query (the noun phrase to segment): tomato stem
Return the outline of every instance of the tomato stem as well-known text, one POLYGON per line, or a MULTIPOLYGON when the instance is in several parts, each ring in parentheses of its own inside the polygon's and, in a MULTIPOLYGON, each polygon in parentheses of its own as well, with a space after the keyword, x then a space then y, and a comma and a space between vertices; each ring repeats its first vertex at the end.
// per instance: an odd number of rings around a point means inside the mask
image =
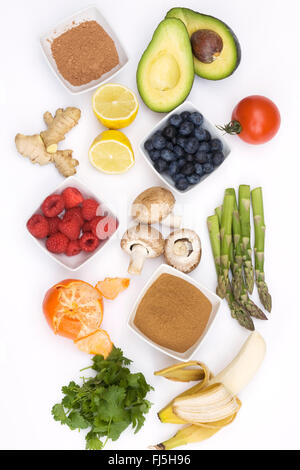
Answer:
POLYGON ((224 132, 224 134, 236 135, 241 133, 242 129, 242 126, 239 121, 233 120, 227 124, 223 126, 217 125, 216 126, 218 129, 224 132))

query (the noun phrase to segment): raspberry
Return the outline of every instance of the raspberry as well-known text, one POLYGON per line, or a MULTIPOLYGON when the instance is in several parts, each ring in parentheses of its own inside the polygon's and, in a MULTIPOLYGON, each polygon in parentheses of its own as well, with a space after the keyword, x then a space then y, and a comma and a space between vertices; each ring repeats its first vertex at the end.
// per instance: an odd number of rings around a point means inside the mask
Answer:
POLYGON ((116 230, 118 226, 118 220, 111 216, 104 216, 106 217, 101 217, 101 220, 97 223, 96 230, 96 235, 100 240, 104 240, 112 236, 112 235, 116 230))
POLYGON ((73 240, 69 242, 66 250, 65 253, 68 256, 74 256, 80 253, 81 252, 81 248, 78 240, 73 240))
POLYGON ((72 218, 66 219, 61 220, 59 224, 59 231, 63 234, 67 236, 69 240, 76 240, 79 238, 80 232, 80 224, 78 220, 78 218, 73 216, 72 218))
POLYGON ((81 237, 79 240, 79 243, 82 250, 86 252, 91 252, 95 250, 99 245, 100 242, 99 241, 97 237, 91 232, 85 232, 81 237))
POLYGON ((82 204, 82 215, 85 220, 89 221, 93 219, 97 214, 96 213, 99 206, 99 204, 96 200, 92 199, 85 199, 82 204))
POLYGON ((52 235, 47 239, 46 243, 46 247, 50 252, 59 254, 65 252, 67 248, 69 241, 68 237, 67 236, 63 234, 58 232, 58 233, 52 235))
POLYGON ((89 223, 88 221, 84 223, 82 227, 82 231, 84 232, 88 232, 91 231, 90 221, 89 223))
POLYGON ((72 208, 67 210, 64 215, 63 220, 69 220, 74 217, 77 219, 80 225, 80 227, 82 227, 84 223, 84 220, 82 216, 81 209, 80 207, 74 207, 72 208))
POLYGON ((102 221, 103 217, 101 216, 97 216, 93 218, 89 223, 90 227, 90 231, 96 236, 98 237, 96 231, 97 226, 101 219, 102 221))
POLYGON ((73 187, 67 187, 62 193, 62 195, 66 209, 69 209, 77 206, 83 202, 83 197, 80 191, 77 189, 73 187))
POLYGON ((42 239, 46 237, 49 233, 49 224, 47 220, 43 215, 39 214, 35 214, 28 220, 27 224, 27 228, 32 235, 37 238, 42 239))
POLYGON ((61 195, 55 194, 47 197, 42 204, 41 208, 43 212, 46 217, 54 217, 60 214, 63 210, 65 206, 64 201, 61 195))
POLYGON ((54 217, 47 218, 49 225, 49 235, 52 235, 58 232, 59 230, 58 226, 61 219, 58 216, 54 217))

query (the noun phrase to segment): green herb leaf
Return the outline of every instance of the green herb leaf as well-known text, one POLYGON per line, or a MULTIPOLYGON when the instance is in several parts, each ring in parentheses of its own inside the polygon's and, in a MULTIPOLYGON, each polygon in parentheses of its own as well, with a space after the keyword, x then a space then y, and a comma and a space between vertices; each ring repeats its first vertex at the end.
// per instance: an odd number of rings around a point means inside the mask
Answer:
POLYGON ((130 359, 125 358, 120 348, 114 348, 106 360, 101 356, 94 356, 91 368, 97 373, 94 377, 84 379, 81 386, 72 381, 68 386, 61 387, 64 395, 61 403, 55 405, 52 409, 52 414, 55 420, 67 425, 72 429, 90 429, 86 436, 86 448, 92 450, 102 450, 108 439, 117 440, 125 429, 131 424, 136 433, 143 426, 145 419, 145 414, 149 411, 151 404, 145 397, 152 388, 146 381, 142 373, 131 374, 129 368, 125 367, 131 363, 130 359), (99 438, 106 437, 105 443, 99 438))

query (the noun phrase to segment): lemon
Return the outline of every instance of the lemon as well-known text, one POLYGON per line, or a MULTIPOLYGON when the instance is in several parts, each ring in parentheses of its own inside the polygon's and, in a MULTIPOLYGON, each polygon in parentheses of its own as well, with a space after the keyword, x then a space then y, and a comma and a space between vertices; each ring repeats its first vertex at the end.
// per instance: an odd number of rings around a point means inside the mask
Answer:
POLYGON ((92 105, 94 113, 100 122, 106 127, 110 129, 118 129, 126 127, 133 122, 137 114, 139 105, 135 94, 128 88, 122 85, 108 83, 110 84, 104 84, 97 89, 92 98, 92 105))
POLYGON ((120 174, 125 172, 131 168, 135 161, 133 151, 129 140, 121 131, 113 130, 107 130, 98 136, 93 142, 89 150, 89 157, 90 161, 94 167, 103 172, 109 174, 120 174))

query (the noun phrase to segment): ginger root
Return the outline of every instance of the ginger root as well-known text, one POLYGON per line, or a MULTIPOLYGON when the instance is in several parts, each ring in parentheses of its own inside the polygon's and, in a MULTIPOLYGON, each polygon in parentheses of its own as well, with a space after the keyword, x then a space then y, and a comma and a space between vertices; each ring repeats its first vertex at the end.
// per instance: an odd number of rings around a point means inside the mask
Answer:
POLYGON ((57 143, 65 139, 65 134, 71 130, 77 124, 79 119, 81 115, 81 111, 77 108, 73 107, 68 107, 64 110, 61 108, 57 109, 54 118, 49 111, 44 113, 44 120, 48 128, 46 131, 41 132, 41 136, 44 142, 47 152, 51 153, 55 153, 57 150, 57 143))
POLYGON ((36 163, 44 165, 52 162, 61 174, 66 177, 76 174, 76 168, 79 164, 78 160, 72 158, 72 150, 57 150, 57 143, 65 138, 65 134, 77 124, 81 114, 78 108, 69 107, 64 110, 58 109, 53 117, 49 111, 44 114, 44 120, 48 126, 47 130, 35 135, 28 136, 21 134, 17 134, 15 138, 15 142, 18 152, 23 156, 29 158, 32 163, 36 163))

